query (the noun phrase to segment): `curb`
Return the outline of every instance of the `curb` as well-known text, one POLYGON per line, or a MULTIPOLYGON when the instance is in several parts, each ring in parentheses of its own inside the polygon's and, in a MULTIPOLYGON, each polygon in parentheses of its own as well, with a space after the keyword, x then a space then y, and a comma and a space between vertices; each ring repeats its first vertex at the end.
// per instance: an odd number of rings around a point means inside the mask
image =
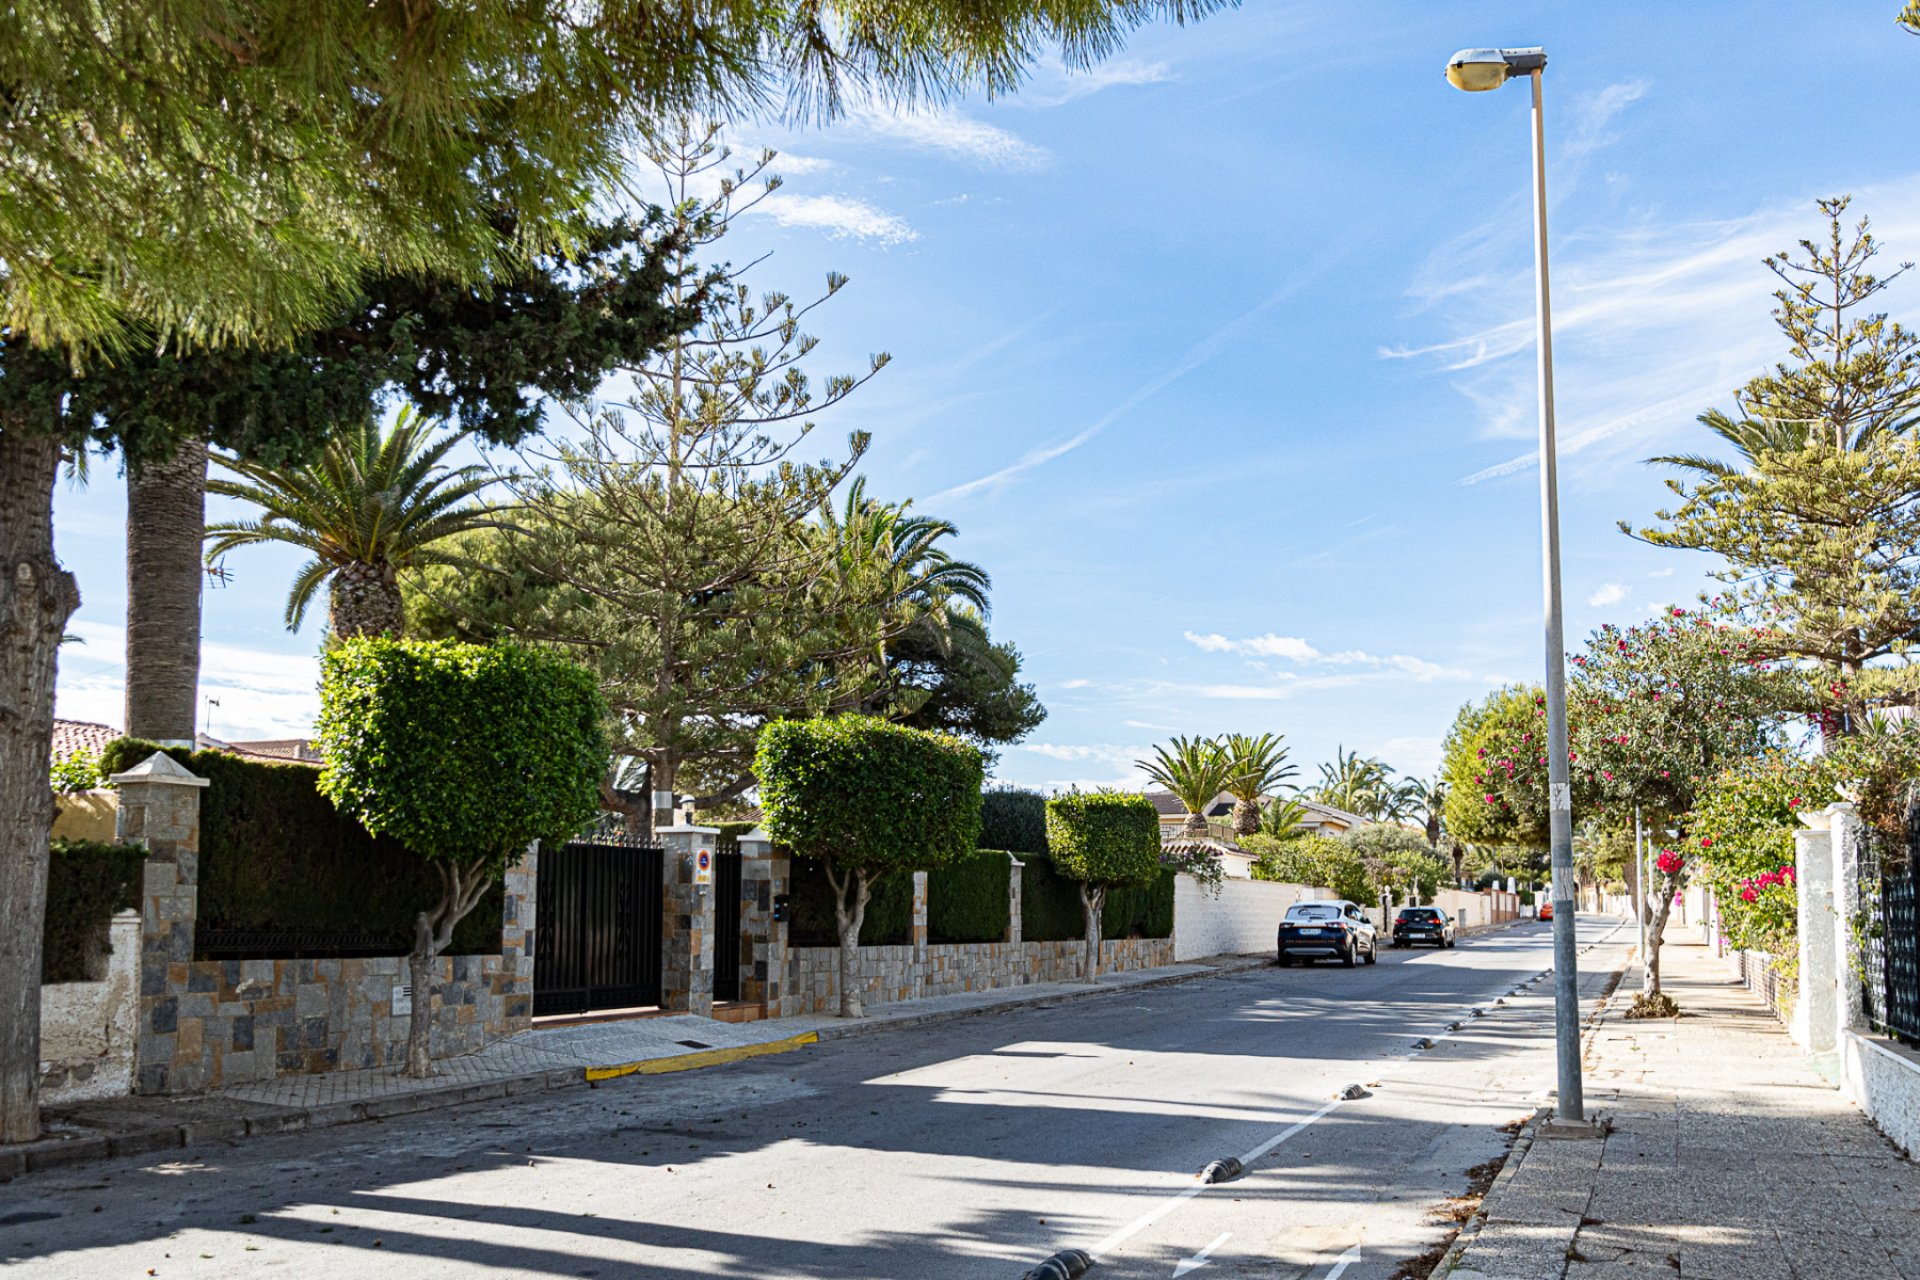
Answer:
POLYGON ((634 1074, 664 1074, 695 1069, 758 1057, 788 1052, 819 1042, 820 1036, 813 1031, 780 1040, 637 1061, 614 1066, 588 1067, 584 1069, 584 1080, 590 1084, 634 1074))

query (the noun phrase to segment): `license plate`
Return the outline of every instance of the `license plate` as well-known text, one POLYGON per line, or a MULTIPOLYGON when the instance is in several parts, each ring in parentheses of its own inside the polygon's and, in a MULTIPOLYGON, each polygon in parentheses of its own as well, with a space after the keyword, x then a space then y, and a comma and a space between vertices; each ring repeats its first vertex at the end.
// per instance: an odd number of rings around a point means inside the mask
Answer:
POLYGON ((1299 931, 1302 936, 1322 936, 1323 930, 1316 928, 1304 928, 1299 931))

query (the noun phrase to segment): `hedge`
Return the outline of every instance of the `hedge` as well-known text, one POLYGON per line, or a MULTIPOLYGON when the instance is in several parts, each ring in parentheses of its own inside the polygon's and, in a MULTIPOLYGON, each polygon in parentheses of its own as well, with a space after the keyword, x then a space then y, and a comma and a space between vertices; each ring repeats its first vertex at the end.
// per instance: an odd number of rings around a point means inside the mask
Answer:
POLYGON ((1157 812, 1143 794, 1109 792, 1069 793, 1057 796, 1046 803, 1045 816, 1049 853, 1059 870, 1076 880, 1103 886, 1149 884, 1159 874, 1162 843, 1157 812))
MULTIPOLYGON (((794 856, 790 857, 789 921, 789 945, 796 947, 838 947, 839 941, 832 887, 822 861, 794 856)), ((902 872, 884 876, 873 886, 860 933, 861 946, 905 945, 912 941, 913 876, 902 872)))
POLYGON ((1046 835, 1044 798, 1037 792, 998 787, 982 794, 980 848, 1010 851, 1018 857, 1029 853, 1045 855, 1049 852, 1046 835))
MULTIPOLYGON (((259 762, 225 752, 167 748, 167 753, 211 784, 201 792, 201 844, 198 884, 198 929, 305 929, 381 935, 391 939, 388 954, 405 955, 412 949, 413 917, 439 900, 440 879, 432 864, 390 839, 373 837, 355 820, 340 813, 317 789, 318 770, 310 765, 259 762)), ((447 954, 489 954, 499 951, 504 890, 496 884, 457 928, 447 954)), ((109 744, 101 757, 107 772, 123 772, 161 748, 124 737, 109 744)), ((301 951, 309 959, 329 954, 322 949, 301 951)))
POLYGON ((50 845, 41 982, 45 984, 95 980, 94 958, 107 949, 107 925, 113 913, 137 905, 146 852, 141 847, 90 841, 53 840, 50 845))
POLYGON ((739 838, 754 830, 759 824, 755 822, 734 821, 714 824, 718 830, 715 846, 717 853, 737 853, 739 849, 739 838))
POLYGON ((1006 852, 982 850, 958 863, 935 869, 928 874, 928 913, 929 941, 935 943, 999 942, 1004 939, 1009 921, 1010 856, 1006 852))
POLYGON ((1166 938, 1172 935, 1174 924, 1174 895, 1177 872, 1171 867, 1163 869, 1152 882, 1144 885, 1116 885, 1108 887, 1101 917, 1102 939, 1135 938, 1166 938))
POLYGON ((1022 938, 1029 942, 1079 940, 1085 937, 1085 911, 1081 901, 1078 883, 1060 874, 1048 857, 1042 854, 1022 853, 1022 938))

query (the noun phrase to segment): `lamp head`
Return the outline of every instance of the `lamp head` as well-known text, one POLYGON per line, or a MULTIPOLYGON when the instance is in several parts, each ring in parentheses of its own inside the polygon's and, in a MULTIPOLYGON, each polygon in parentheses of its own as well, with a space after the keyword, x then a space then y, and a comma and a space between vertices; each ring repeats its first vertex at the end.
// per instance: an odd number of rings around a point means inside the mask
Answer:
POLYGON ((1457 52, 1448 60, 1446 75, 1449 82, 1463 91, 1478 92, 1497 88, 1516 75, 1526 75, 1543 69, 1547 62, 1543 47, 1513 49, 1464 49, 1457 52))

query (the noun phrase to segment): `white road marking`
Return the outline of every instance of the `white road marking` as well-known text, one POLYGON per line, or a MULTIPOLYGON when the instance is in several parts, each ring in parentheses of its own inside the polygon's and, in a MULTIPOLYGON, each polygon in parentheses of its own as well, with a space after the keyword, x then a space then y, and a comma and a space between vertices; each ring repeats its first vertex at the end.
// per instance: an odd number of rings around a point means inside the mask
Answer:
POLYGON ((1223 1232, 1220 1236, 1195 1254, 1177 1264, 1173 1273, 1174 1280, 1203 1267, 1209 1265, 1208 1258, 1218 1247, 1231 1237, 1231 1232, 1223 1232))
POLYGON ((1359 1260, 1363 1246, 1355 1245, 1337 1259, 1335 1264, 1326 1275, 1325 1280, 1339 1280, 1352 1263, 1359 1260))

